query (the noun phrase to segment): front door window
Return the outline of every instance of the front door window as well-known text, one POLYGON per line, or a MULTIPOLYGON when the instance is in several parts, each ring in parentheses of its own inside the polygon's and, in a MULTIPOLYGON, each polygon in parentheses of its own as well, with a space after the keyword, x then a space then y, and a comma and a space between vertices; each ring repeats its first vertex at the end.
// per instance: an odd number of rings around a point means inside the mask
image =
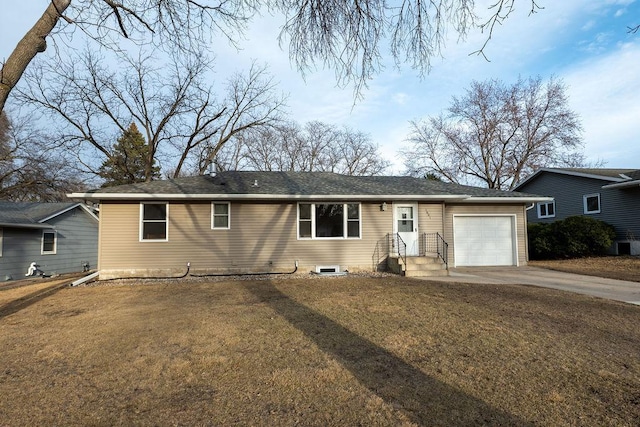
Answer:
POLYGON ((413 207, 398 207, 398 232, 414 232, 413 221, 413 207))

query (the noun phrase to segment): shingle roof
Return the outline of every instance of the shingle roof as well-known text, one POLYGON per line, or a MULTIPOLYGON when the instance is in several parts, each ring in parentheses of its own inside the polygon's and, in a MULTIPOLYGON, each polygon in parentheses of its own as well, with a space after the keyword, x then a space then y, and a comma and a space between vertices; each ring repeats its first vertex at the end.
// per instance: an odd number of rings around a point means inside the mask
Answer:
POLYGON ((26 202, 16 202, 0 201, 0 225, 31 226, 35 226, 42 225, 41 221, 57 214, 65 211, 78 204, 73 202, 48 203, 26 202))
POLYGON ((377 196, 392 196, 398 198, 405 196, 440 196, 444 198, 462 197, 501 198, 525 198, 538 197, 530 194, 509 192, 454 184, 410 177, 386 176, 349 176, 324 172, 271 172, 249 171, 229 171, 219 173, 215 176, 198 176, 111 187, 93 190, 86 193, 73 193, 70 197, 91 199, 146 198, 152 196, 190 196, 205 195, 236 196, 243 195, 247 198, 265 196, 278 197, 284 199, 308 196, 333 196, 340 195, 356 197, 377 196))
POLYGON ((525 188, 528 183, 531 182, 544 173, 561 174, 572 176, 576 176, 594 179, 599 179, 609 183, 608 186, 634 186, 640 183, 640 169, 624 169, 602 168, 541 168, 516 185, 515 190, 519 190, 521 188, 525 188))
POLYGON ((602 168, 554 168, 549 170, 554 170, 577 173, 614 178, 625 179, 624 176, 626 176, 637 179, 640 179, 640 170, 634 169, 624 169, 602 168))

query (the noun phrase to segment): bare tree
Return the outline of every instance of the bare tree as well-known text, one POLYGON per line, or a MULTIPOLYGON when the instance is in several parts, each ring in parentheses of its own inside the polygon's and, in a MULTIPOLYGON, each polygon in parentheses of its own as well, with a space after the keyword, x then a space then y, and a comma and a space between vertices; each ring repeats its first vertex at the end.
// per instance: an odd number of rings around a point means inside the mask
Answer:
MULTIPOLYGON (((285 15, 286 19, 280 38, 281 43, 289 42, 289 52, 292 60, 303 73, 318 63, 334 68, 339 84, 354 83, 358 95, 370 77, 381 69, 382 50, 389 49, 396 63, 407 62, 422 74, 429 71, 432 57, 440 54, 444 46, 445 37, 450 27, 463 39, 472 28, 481 27, 489 40, 495 26, 505 20, 514 8, 515 0, 497 0, 490 8, 492 14, 486 22, 478 22, 475 2, 470 0, 441 0, 437 1, 405 0, 390 2, 383 0, 335 0, 313 1, 285 0, 51 0, 46 10, 15 48, 0 70, 0 112, 4 107, 7 97, 36 55, 46 49, 46 38, 59 32, 79 30, 98 43, 117 49, 119 37, 154 42, 158 46, 183 50, 200 50, 207 44, 212 33, 221 33, 234 43, 261 5, 285 15)), ((539 8, 535 0, 530 0, 532 13, 539 8)))
POLYGON ((212 65, 203 55, 175 56, 170 67, 156 66, 152 57, 143 55, 134 58, 123 54, 113 71, 106 66, 106 61, 87 50, 83 55, 60 63, 48 63, 32 69, 27 76, 27 87, 18 91, 18 100, 41 108, 57 126, 55 130, 59 139, 66 147, 79 154, 78 160, 90 171, 98 174, 96 154, 105 159, 115 161, 113 147, 117 139, 132 123, 136 123, 148 144, 144 175, 148 181, 154 176, 154 160, 159 161, 165 174, 175 177, 180 175, 185 167, 196 168, 203 148, 215 152, 233 135, 256 126, 263 126, 278 120, 278 115, 284 104, 284 98, 275 93, 275 84, 264 67, 252 66, 247 75, 237 74, 228 81, 226 96, 219 100, 214 94, 214 87, 204 82, 204 71, 212 65), (87 155, 87 150, 92 150, 94 155, 87 155))
POLYGON ((384 173, 390 163, 383 159, 368 135, 345 128, 341 128, 325 123, 315 121, 307 123, 303 128, 294 123, 256 129, 251 132, 245 133, 234 139, 220 151, 215 161, 220 169, 241 169, 271 171, 315 171, 332 172, 349 175, 376 175, 384 173))
POLYGON ((45 148, 51 145, 50 136, 36 130, 32 118, 28 116, 17 116, 13 120, 9 120, 3 111, 0 115, 0 199, 15 201, 38 201, 42 202, 61 201, 66 200, 65 193, 84 190, 84 186, 79 178, 76 170, 72 168, 72 163, 60 153, 52 153, 45 148))
POLYGON ((585 159, 582 153, 581 126, 578 116, 569 108, 565 85, 559 80, 552 78, 545 83, 539 77, 519 80, 510 86, 499 80, 475 81, 461 98, 454 97, 446 114, 411 123, 410 146, 402 152, 408 172, 419 175, 432 174, 448 181, 465 184, 481 183, 490 188, 509 190, 539 167, 564 166, 579 166, 584 164, 585 159))

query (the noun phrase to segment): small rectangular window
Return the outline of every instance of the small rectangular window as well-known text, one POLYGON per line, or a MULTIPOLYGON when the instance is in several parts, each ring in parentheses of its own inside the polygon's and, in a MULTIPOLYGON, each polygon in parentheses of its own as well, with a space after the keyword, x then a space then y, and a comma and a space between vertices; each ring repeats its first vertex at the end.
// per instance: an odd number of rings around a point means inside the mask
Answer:
POLYGON ((550 202, 538 203, 537 208, 538 206, 538 218, 548 218, 555 217, 555 202, 554 201, 550 202))
POLYGON ((42 243, 41 254, 55 254, 56 250, 57 236, 55 231, 43 231, 42 238, 42 243))
POLYGON ((312 204, 299 204, 299 238, 312 238, 312 213, 311 215, 312 208, 312 204))
POLYGON ((212 229, 230 229, 230 203, 212 203, 212 229))
POLYGON ((347 204, 347 213, 348 211, 347 220, 347 238, 356 238, 360 237, 360 204, 347 204))
POLYGON ((595 194, 583 195, 583 205, 585 214, 596 214, 601 212, 601 208, 600 193, 595 194))
POLYGON ((168 203, 143 203, 141 206, 141 224, 140 241, 168 241, 168 203))

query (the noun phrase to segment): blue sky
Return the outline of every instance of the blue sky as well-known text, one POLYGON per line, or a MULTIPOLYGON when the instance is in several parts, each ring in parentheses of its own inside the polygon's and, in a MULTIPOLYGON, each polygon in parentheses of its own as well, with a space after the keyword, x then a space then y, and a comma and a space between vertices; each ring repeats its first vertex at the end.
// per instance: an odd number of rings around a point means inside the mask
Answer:
MULTIPOLYGON (((640 168, 640 35, 629 34, 626 27, 640 24, 640 2, 635 0, 537 0, 544 9, 529 16, 530 0, 517 0, 515 11, 503 25, 497 28, 485 52, 490 61, 469 54, 482 46, 486 36, 477 31, 459 43, 453 34, 443 53, 444 58, 434 59, 431 73, 422 79, 408 67, 397 69, 391 65, 372 80, 362 100, 354 105, 353 88, 337 88, 333 71, 321 69, 308 73, 304 79, 290 64, 287 52, 280 49, 276 40, 282 20, 268 16, 255 19, 239 53, 222 40, 215 49, 216 59, 215 79, 219 80, 230 74, 247 68, 254 59, 261 63, 268 63, 282 90, 289 94, 290 117, 302 123, 315 120, 343 125, 368 133, 386 158, 394 163, 392 173, 402 173, 402 159, 396 156, 397 150, 404 145, 409 131, 409 121, 438 114, 449 106, 452 96, 462 95, 472 80, 498 78, 509 83, 519 78, 540 75, 546 80, 553 75, 562 79, 567 86, 570 107, 580 115, 584 129, 585 154, 590 162, 604 161, 607 168, 640 168)), ((5 10, 3 24, 0 28, 0 58, 6 58, 15 45, 46 7, 47 0, 15 2, 5 10)), ((478 12, 483 15, 492 1, 480 0, 478 12)))

